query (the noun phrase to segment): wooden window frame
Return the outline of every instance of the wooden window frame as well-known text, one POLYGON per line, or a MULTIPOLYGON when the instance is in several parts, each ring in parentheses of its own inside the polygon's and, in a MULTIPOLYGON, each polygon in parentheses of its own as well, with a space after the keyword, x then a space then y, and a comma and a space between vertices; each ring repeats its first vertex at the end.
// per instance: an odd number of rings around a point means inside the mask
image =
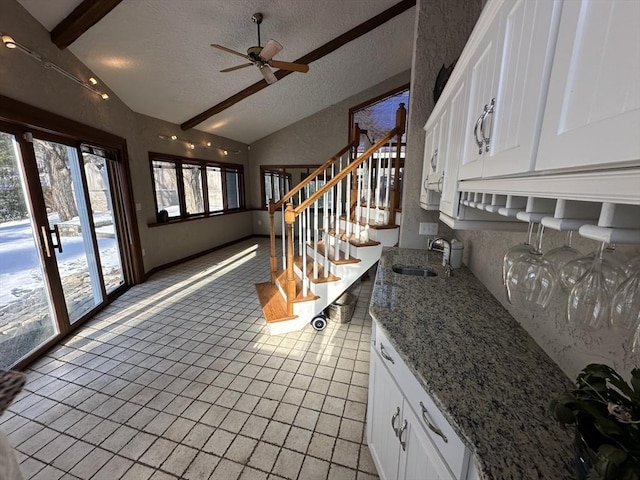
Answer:
POLYGON ((180 214, 176 216, 169 217, 169 221, 152 223, 148 226, 155 226, 195 219, 204 218, 238 212, 246 210, 246 204, 244 166, 241 164, 183 157, 155 152, 148 152, 155 211, 159 212, 156 190, 154 167, 154 161, 172 163, 176 169, 177 190, 180 214), (201 185, 203 198, 204 212, 192 213, 187 213, 184 185, 183 165, 198 166, 201 170, 201 185), (207 167, 220 168, 221 174, 223 210, 210 211, 208 191, 207 167), (230 171, 237 173, 238 181, 239 208, 229 208, 227 194, 227 175, 230 171))
POLYGON ((300 182, 295 182, 295 181, 290 170, 299 170, 306 169, 306 175, 308 175, 320 166, 319 164, 288 164, 284 165, 260 165, 260 181, 261 203, 261 209, 265 210, 269 207, 266 204, 265 179, 265 174, 268 172, 278 173, 279 175, 288 177, 290 188, 292 188, 300 182))

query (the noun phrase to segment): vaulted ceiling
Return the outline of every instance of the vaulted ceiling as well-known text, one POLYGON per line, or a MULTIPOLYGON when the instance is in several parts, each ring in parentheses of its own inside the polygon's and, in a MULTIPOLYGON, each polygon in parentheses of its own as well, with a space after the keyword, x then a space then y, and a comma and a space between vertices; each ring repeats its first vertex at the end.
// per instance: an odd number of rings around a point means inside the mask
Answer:
MULTIPOLYGON (((411 68, 414 31, 415 2, 394 0, 125 0, 109 0, 113 9, 85 31, 68 46, 69 50, 91 69, 110 90, 136 112, 248 143, 252 142, 411 68), (257 44, 257 29, 250 17, 257 12, 263 13, 264 20, 261 26, 261 44, 273 37, 285 47, 274 59, 288 61, 310 58, 309 73, 291 73, 268 87, 257 68, 252 67, 226 73, 219 70, 246 62, 241 58, 210 47, 213 42, 241 52, 257 44), (354 29, 369 21, 375 24, 372 30, 331 51, 331 41, 354 29), (247 90, 257 91, 212 116, 210 109, 247 90), (370 21, 398 4, 403 4, 384 22, 370 21)), ((81 4, 83 0, 18 0, 47 30, 52 31, 81 4)))

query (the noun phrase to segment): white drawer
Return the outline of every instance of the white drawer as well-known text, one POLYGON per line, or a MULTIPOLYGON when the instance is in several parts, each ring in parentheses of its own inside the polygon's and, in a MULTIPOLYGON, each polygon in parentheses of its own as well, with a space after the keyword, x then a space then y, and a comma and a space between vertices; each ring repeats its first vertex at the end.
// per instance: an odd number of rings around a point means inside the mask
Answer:
POLYGON ((422 421, 422 425, 452 472, 457 479, 466 479, 470 455, 469 450, 445 418, 432 399, 425 391, 413 374, 406 365, 380 328, 375 328, 375 349, 384 360, 384 363, 398 384, 408 403, 418 418, 422 421), (437 434, 435 430, 441 431, 442 435, 437 434))

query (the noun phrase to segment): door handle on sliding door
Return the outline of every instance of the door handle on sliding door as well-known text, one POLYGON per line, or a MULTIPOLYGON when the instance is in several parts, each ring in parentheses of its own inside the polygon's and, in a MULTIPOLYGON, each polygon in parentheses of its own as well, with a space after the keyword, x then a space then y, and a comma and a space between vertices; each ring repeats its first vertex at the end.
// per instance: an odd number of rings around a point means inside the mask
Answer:
POLYGON ((57 223, 52 230, 45 226, 41 226, 41 230, 45 253, 48 258, 52 258, 52 250, 57 248, 59 253, 62 253, 63 251, 60 239, 59 229, 57 223), (50 243, 50 235, 55 235, 57 244, 50 243))

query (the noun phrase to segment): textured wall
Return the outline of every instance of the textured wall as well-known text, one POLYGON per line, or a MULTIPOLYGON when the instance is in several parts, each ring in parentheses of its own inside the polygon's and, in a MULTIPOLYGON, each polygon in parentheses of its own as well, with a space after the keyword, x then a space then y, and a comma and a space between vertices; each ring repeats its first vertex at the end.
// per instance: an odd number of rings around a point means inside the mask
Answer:
MULTIPOLYGON (((199 149, 192 152, 183 145, 169 143, 158 138, 158 134, 175 134, 195 142, 210 141, 217 145, 241 150, 241 154, 224 158, 248 166, 246 145, 223 138, 196 131, 182 132, 179 126, 135 113, 107 89, 111 99, 105 102, 98 97, 24 54, 4 48, 0 49, 0 94, 123 137, 127 140, 131 175, 135 202, 141 205, 137 217, 142 247, 145 251, 144 266, 146 271, 167 262, 179 259, 223 243, 252 234, 251 212, 222 217, 216 217, 179 224, 167 225, 150 229, 146 223, 155 222, 152 182, 148 160, 148 151, 160 152, 216 160, 223 159, 219 152, 199 149)), ((61 51, 51 43, 49 33, 14 0, 1 0, 0 5, 0 31, 14 36, 15 40, 81 78, 87 78, 94 74, 67 50, 61 51)))
POLYGON ((321 111, 257 141, 250 146, 251 181, 250 190, 252 194, 249 205, 255 208, 260 208, 260 177, 259 166, 270 164, 322 164, 338 151, 345 146, 348 140, 348 111, 352 107, 409 82, 411 73, 407 71, 393 77, 375 86, 321 111))
POLYGON ((424 126, 434 106, 433 99, 433 89, 438 72, 444 63, 447 67, 459 57, 481 11, 481 0, 418 0, 415 30, 415 43, 412 69, 410 106, 409 111, 407 157, 405 164, 403 204, 402 203, 403 218, 400 236, 400 246, 410 248, 426 248, 426 238, 418 235, 419 222, 432 222, 438 219, 437 213, 424 211, 419 205, 424 147, 424 126))
MULTIPOLYGON (((640 365, 640 358, 632 359, 625 344, 628 339, 624 334, 607 329, 593 333, 568 325, 565 319, 566 295, 558 294, 547 311, 539 315, 509 306, 506 302, 501 279, 502 257, 510 247, 523 241, 526 235, 522 233, 481 231, 458 231, 455 236, 465 242, 464 261, 474 273, 503 304, 515 318, 558 365, 572 378, 588 363, 605 363, 611 365, 628 379, 631 368, 640 365)), ((544 231, 543 252, 563 245, 566 234, 548 230, 544 231)), ((586 255, 598 246, 597 242, 585 239, 574 234, 573 246, 586 255)), ((616 250, 623 258, 631 259, 640 254, 640 247, 618 246, 616 250)))

